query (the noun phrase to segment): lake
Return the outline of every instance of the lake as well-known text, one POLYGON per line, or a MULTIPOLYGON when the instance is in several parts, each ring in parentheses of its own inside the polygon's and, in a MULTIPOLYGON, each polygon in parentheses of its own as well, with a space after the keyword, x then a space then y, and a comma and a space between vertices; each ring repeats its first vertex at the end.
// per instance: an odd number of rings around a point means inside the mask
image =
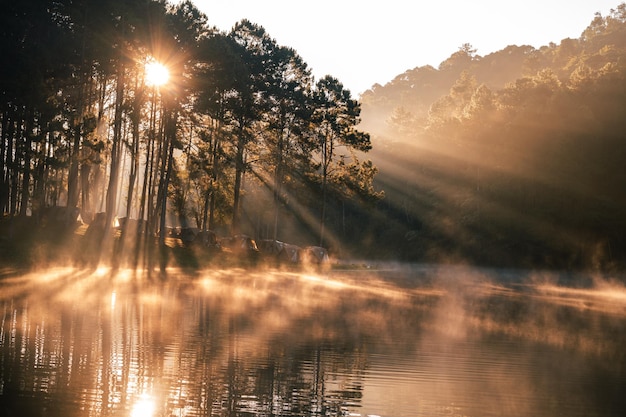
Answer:
POLYGON ((359 264, 350 269, 321 272, 233 269, 187 272, 170 270, 165 277, 137 272, 62 268, 23 273, 0 271, 0 415, 13 417, 44 416, 121 416, 128 417, 229 416, 571 416, 625 416, 626 408, 626 288, 615 277, 480 269, 457 266, 359 264))

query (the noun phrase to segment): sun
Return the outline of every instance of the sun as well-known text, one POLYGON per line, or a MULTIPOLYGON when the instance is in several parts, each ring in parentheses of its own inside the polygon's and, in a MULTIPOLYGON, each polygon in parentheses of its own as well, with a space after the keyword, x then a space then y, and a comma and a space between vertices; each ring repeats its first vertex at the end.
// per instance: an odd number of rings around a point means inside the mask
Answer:
POLYGON ((151 86, 161 86, 168 82, 170 74, 168 69, 162 64, 156 61, 153 61, 146 63, 145 67, 146 79, 146 83, 151 86))

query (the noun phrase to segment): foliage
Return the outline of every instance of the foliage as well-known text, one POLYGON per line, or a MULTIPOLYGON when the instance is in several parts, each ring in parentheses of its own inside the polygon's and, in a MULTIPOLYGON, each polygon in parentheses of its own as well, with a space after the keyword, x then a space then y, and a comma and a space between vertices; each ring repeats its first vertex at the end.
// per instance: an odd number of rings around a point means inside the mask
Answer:
POLYGON ((374 148, 370 156, 381 171, 374 184, 384 185, 386 198, 379 207, 380 217, 388 220, 387 232, 379 231, 383 246, 391 247, 408 259, 465 261, 496 265, 603 268, 624 267, 626 260, 626 202, 623 191, 626 175, 622 166, 626 152, 625 128, 626 78, 626 5, 622 4, 605 17, 598 14, 579 39, 569 39, 537 49, 527 46, 511 46, 484 57, 477 56, 469 44, 464 45, 437 69, 423 67, 408 71, 384 86, 378 85, 363 95, 363 128, 371 132, 374 148))
POLYGON ((46 206, 80 207, 84 221, 104 218, 101 239, 88 247, 104 257, 125 250, 151 262, 155 234, 163 247, 169 225, 194 226, 223 234, 246 233, 258 238, 278 239, 304 245, 314 243, 330 247, 337 254, 357 253, 366 256, 524 266, 618 268, 626 263, 626 200, 623 193, 626 119, 626 4, 621 4, 607 16, 596 15, 578 39, 567 39, 538 48, 512 45, 483 57, 469 44, 464 44, 436 68, 428 66, 411 69, 384 86, 376 84, 358 100, 332 75, 316 80, 296 50, 279 44, 259 25, 243 19, 227 33, 208 26, 208 19, 189 0, 174 5, 161 0, 122 1, 62 0, 48 4, 35 0, 9 3, 0 17, 0 51, 6 64, 0 67, 0 203, 4 216, 28 219, 24 224, 40 227, 46 206), (108 232, 115 216, 142 219, 148 232, 136 241, 112 245, 108 232), (170 70, 170 82, 161 86, 147 85, 145 63, 156 59, 170 70))
POLYGON ((103 218, 103 240, 94 247, 107 257, 111 250, 124 251, 124 241, 115 249, 108 237, 115 217, 135 218, 146 222, 145 242, 133 242, 139 256, 154 233, 163 246, 168 225, 217 229, 226 234, 244 232, 260 237, 273 228, 272 238, 279 239, 282 230, 294 230, 294 235, 317 240, 325 202, 309 198, 319 192, 320 179, 340 199, 377 197, 372 184, 376 168, 369 162, 361 164, 358 157, 371 148, 368 135, 355 129, 360 113, 359 103, 331 77, 316 86, 307 65, 294 49, 278 45, 263 27, 243 19, 227 34, 208 26, 208 18, 188 0, 174 5, 161 0, 122 1, 62 0, 49 4, 35 0, 26 0, 7 6, 0 19, 0 48, 6 64, 0 70, 0 169, 1 173, 0 204, 3 215, 31 217, 36 224, 46 206, 80 207, 85 221, 103 218), (326 154, 324 174, 317 155, 321 155, 320 126, 331 118, 317 118, 321 111, 332 109, 333 131, 326 141, 337 142, 345 151, 340 155, 326 154), (169 69, 169 83, 159 86, 149 85, 145 72, 146 63, 158 61, 169 69), (339 92, 324 96, 321 90, 339 92))

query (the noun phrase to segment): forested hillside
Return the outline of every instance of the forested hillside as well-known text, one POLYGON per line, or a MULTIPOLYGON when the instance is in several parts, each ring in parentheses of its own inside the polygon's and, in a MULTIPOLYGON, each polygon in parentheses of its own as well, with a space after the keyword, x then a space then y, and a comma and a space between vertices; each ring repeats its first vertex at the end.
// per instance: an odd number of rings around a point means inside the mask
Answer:
POLYGON ((363 122, 359 127, 371 133, 373 150, 370 156, 380 171, 374 185, 386 192, 377 212, 386 223, 371 233, 378 237, 380 248, 388 248, 405 259, 468 261, 485 264, 529 266, 611 268, 625 265, 626 248, 626 5, 620 4, 607 17, 597 14, 578 39, 565 39, 536 49, 529 46, 509 46, 502 50, 482 57, 468 44, 463 45, 437 68, 429 66, 419 67, 399 75, 387 85, 376 85, 362 95, 363 122))

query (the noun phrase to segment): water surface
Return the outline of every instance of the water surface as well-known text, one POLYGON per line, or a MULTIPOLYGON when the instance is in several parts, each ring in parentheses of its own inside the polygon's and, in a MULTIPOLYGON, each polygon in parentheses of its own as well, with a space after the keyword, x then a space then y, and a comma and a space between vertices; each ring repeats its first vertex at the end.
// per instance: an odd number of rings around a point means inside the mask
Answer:
POLYGON ((212 270, 190 274, 172 270, 164 279, 126 271, 55 269, 25 274, 3 271, 0 285, 0 415, 5 416, 324 416, 624 416, 626 412, 626 289, 609 278, 577 277, 460 268, 405 265, 318 274, 289 271, 212 270))

